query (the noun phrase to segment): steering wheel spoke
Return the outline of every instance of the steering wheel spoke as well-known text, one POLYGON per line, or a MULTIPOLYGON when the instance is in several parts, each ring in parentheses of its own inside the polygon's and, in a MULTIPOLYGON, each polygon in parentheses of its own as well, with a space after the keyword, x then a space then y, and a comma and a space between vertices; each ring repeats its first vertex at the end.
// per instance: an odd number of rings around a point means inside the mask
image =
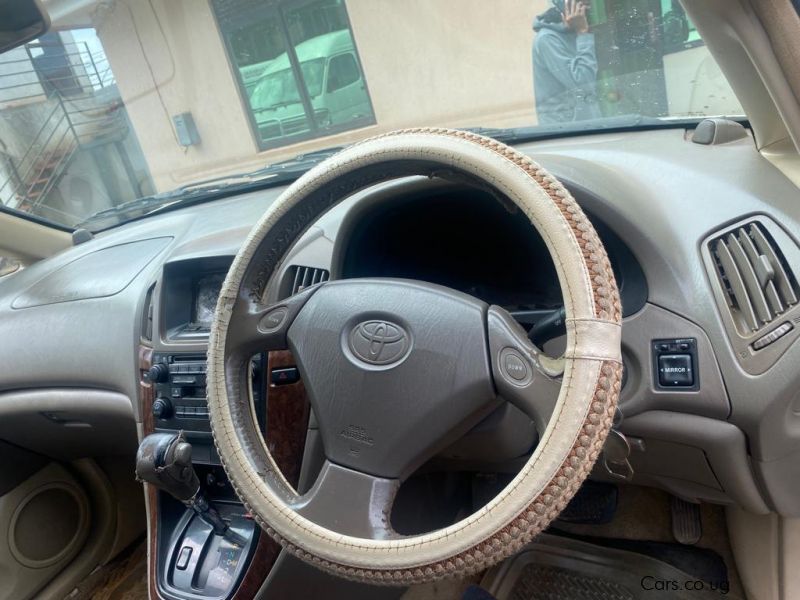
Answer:
POLYGON ((301 496, 291 506, 297 513, 317 524, 325 526, 338 533, 368 539, 393 539, 402 537, 393 530, 390 523, 391 512, 395 497, 400 485, 400 480, 378 477, 325 461, 313 487, 305 494, 301 496))
POLYGON ((226 342, 229 353, 238 355, 249 356, 255 353, 288 349, 287 332, 308 300, 323 284, 317 284, 279 302, 263 307, 241 298, 237 300, 237 306, 233 309, 237 317, 231 322, 226 342))
POLYGON ((527 334, 508 312, 498 306, 491 306, 487 312, 487 326, 491 366, 497 391, 502 398, 516 406, 535 422, 540 437, 546 428, 552 414, 561 389, 561 378, 564 372, 565 358, 552 358, 546 355, 529 340, 527 334))

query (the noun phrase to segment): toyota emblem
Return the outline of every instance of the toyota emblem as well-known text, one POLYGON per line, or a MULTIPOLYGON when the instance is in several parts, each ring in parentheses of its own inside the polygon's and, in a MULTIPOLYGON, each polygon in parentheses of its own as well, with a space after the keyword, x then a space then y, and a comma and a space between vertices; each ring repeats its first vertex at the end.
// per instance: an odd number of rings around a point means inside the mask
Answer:
POLYGON ((388 365, 401 361, 407 354, 411 347, 410 336, 404 328, 392 322, 381 320, 369 320, 357 324, 352 330, 349 337, 349 345, 352 352, 359 360, 371 365, 388 365))

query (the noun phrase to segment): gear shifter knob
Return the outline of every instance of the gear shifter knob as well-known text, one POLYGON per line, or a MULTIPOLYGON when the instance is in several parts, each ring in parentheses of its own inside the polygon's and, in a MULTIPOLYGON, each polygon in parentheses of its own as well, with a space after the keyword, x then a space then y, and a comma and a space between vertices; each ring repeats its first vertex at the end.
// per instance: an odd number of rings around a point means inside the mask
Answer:
POLYGON ((136 461, 136 476, 138 480, 146 482, 162 489, 182 502, 188 502, 199 492, 200 483, 192 465, 191 455, 193 446, 184 440, 183 433, 156 433, 147 436, 142 441, 137 452, 136 461))
POLYGON ((144 438, 139 447, 136 458, 136 476, 139 481, 146 482, 163 490, 182 502, 213 528, 214 532, 243 547, 246 541, 229 527, 212 504, 200 490, 200 483, 192 464, 192 445, 185 440, 182 432, 177 433, 154 433, 144 438))

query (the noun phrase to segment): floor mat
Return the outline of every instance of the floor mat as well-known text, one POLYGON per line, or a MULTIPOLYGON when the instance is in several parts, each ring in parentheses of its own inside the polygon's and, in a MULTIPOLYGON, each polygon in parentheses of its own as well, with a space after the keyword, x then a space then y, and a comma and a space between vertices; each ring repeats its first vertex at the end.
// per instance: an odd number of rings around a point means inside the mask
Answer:
MULTIPOLYGON (((630 485, 620 485, 619 490, 619 502, 613 521, 607 524, 595 525, 579 525, 558 521, 553 524, 557 529, 582 536, 589 536, 597 538, 622 539, 653 542, 676 543, 672 531, 670 503, 670 495, 657 489, 630 485)), ((730 585, 730 597, 744 596, 729 541, 723 507, 704 503, 700 505, 702 525, 702 537, 692 548, 704 548, 712 550, 722 557, 725 563, 730 585)), ((663 560, 661 556, 654 557, 663 560)))
POLYGON ((482 586, 499 600, 652 600, 657 599, 684 600, 718 600, 723 597, 731 599, 727 582, 702 581, 661 561, 629 551, 599 546, 578 540, 543 534, 517 556, 492 569, 483 580, 482 586))
POLYGON ((85 578, 83 582, 67 596, 68 600, 148 600, 147 580, 146 542, 143 540, 132 545, 108 564, 98 568, 85 578))
POLYGON ((594 545, 618 549, 636 553, 654 558, 696 578, 711 582, 729 582, 729 577, 725 562, 720 555, 713 550, 684 545, 677 543, 619 539, 577 535, 551 528, 549 532, 555 535, 583 541, 594 545))

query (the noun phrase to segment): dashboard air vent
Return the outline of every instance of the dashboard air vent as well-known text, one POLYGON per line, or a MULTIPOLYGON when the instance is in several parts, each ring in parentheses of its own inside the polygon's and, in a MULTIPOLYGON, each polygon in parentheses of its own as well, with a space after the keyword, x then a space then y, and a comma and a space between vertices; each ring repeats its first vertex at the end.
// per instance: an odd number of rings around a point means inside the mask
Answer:
POLYGON ((330 274, 328 270, 306 266, 297 265, 290 267, 287 279, 292 281, 292 285, 286 296, 292 295, 312 285, 326 281, 329 279, 330 274))
POLYGON ((800 292, 794 275, 789 268, 782 252, 765 228, 755 220, 729 231, 709 241, 709 249, 714 260, 729 308, 738 328, 743 335, 748 335, 761 329, 797 303, 800 292))
POLYGON ((145 299, 142 326, 142 331, 141 336, 144 341, 151 342, 153 337, 153 297, 155 284, 148 289, 145 299))

